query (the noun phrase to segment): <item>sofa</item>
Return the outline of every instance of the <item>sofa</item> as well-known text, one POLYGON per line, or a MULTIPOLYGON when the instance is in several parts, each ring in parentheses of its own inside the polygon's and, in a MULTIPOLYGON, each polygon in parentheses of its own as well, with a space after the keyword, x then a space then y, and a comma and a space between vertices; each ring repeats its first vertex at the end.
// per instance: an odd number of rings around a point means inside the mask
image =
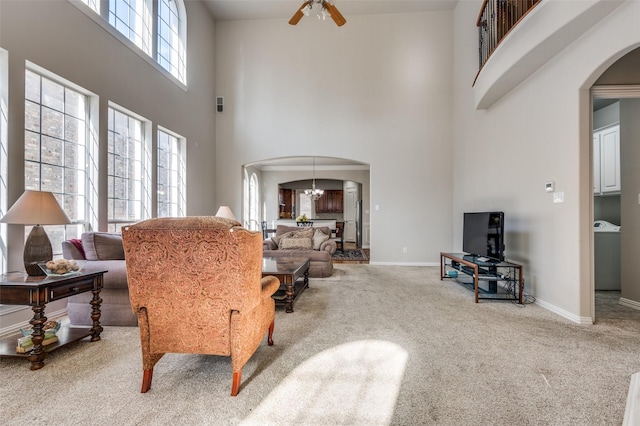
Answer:
MULTIPOLYGON (((112 326, 137 326, 137 318, 132 311, 130 302, 123 243, 120 234, 101 232, 88 232, 82 234, 80 239, 67 240, 62 242, 63 258, 68 259, 86 259, 83 270, 90 271, 106 270, 103 280, 103 288, 100 294, 102 300, 100 321, 101 325, 112 326)), ((91 291, 81 294, 70 296, 67 305, 69 320, 72 325, 92 326, 91 307, 89 303, 92 297, 91 291)))
POLYGON ((292 227, 284 225, 278 225, 274 237, 264 240, 263 245, 263 256, 276 258, 280 257, 305 257, 310 259, 309 276, 315 278, 330 277, 333 273, 333 268, 332 255, 336 250, 336 242, 331 239, 331 231, 329 227, 292 227))

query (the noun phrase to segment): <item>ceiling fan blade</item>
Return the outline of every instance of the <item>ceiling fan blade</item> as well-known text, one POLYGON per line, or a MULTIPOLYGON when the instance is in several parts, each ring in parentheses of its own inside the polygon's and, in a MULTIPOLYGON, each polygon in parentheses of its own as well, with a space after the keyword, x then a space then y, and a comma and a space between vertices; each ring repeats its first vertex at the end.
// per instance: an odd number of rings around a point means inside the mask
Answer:
POLYGON ((304 15, 302 11, 306 6, 312 3, 312 0, 307 0, 309 1, 305 1, 295 13, 292 17, 289 22, 290 25, 296 25, 301 19, 304 15))
POLYGON ((335 6, 327 2, 324 4, 325 8, 330 12, 331 17, 338 26, 342 26, 346 23, 346 19, 343 16, 338 10, 335 6))

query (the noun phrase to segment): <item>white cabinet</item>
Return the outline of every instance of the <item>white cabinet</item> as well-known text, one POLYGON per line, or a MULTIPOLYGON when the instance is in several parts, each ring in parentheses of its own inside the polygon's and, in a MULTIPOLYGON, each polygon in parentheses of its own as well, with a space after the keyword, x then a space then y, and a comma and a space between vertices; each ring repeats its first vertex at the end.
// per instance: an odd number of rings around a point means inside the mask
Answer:
POLYGON ((619 192, 621 188, 620 181, 620 136, 619 125, 615 125, 594 132, 593 137, 594 150, 593 151, 594 165, 593 169, 594 173, 594 186, 593 184, 594 195, 598 195, 619 192))

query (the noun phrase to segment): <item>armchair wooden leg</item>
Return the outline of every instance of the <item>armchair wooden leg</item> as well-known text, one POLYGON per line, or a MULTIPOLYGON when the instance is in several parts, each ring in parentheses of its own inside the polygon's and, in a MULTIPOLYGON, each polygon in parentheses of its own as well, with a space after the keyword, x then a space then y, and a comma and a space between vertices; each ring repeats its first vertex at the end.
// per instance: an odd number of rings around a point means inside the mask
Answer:
POLYGON ((152 369, 144 370, 143 373, 143 377, 141 393, 145 393, 150 389, 152 381, 153 371, 153 367, 152 369))
POLYGON ((272 337, 274 329, 274 322, 276 321, 272 321, 269 327, 268 332, 268 345, 271 346, 273 345, 273 341, 272 337))
POLYGON ((241 371, 233 372, 233 378, 232 385, 231 396, 237 396, 237 395, 239 391, 241 381, 241 377, 242 371, 240 370, 241 371))

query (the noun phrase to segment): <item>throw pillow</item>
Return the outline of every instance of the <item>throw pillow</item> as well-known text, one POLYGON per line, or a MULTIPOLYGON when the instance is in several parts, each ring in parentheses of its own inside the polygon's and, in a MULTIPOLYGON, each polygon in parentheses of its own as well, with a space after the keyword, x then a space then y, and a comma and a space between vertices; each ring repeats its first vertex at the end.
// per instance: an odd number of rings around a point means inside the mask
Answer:
POLYGON ((280 244, 279 248, 282 250, 311 250, 313 247, 311 238, 284 238, 280 240, 280 244))
POLYGON ((315 250, 319 250, 322 243, 326 241, 330 238, 330 236, 326 234, 319 229, 316 229, 314 233, 313 240, 313 249, 315 250))
POLYGON ((124 260, 125 258, 121 234, 101 232, 89 232, 81 234, 81 239, 85 254, 86 260, 124 260))

